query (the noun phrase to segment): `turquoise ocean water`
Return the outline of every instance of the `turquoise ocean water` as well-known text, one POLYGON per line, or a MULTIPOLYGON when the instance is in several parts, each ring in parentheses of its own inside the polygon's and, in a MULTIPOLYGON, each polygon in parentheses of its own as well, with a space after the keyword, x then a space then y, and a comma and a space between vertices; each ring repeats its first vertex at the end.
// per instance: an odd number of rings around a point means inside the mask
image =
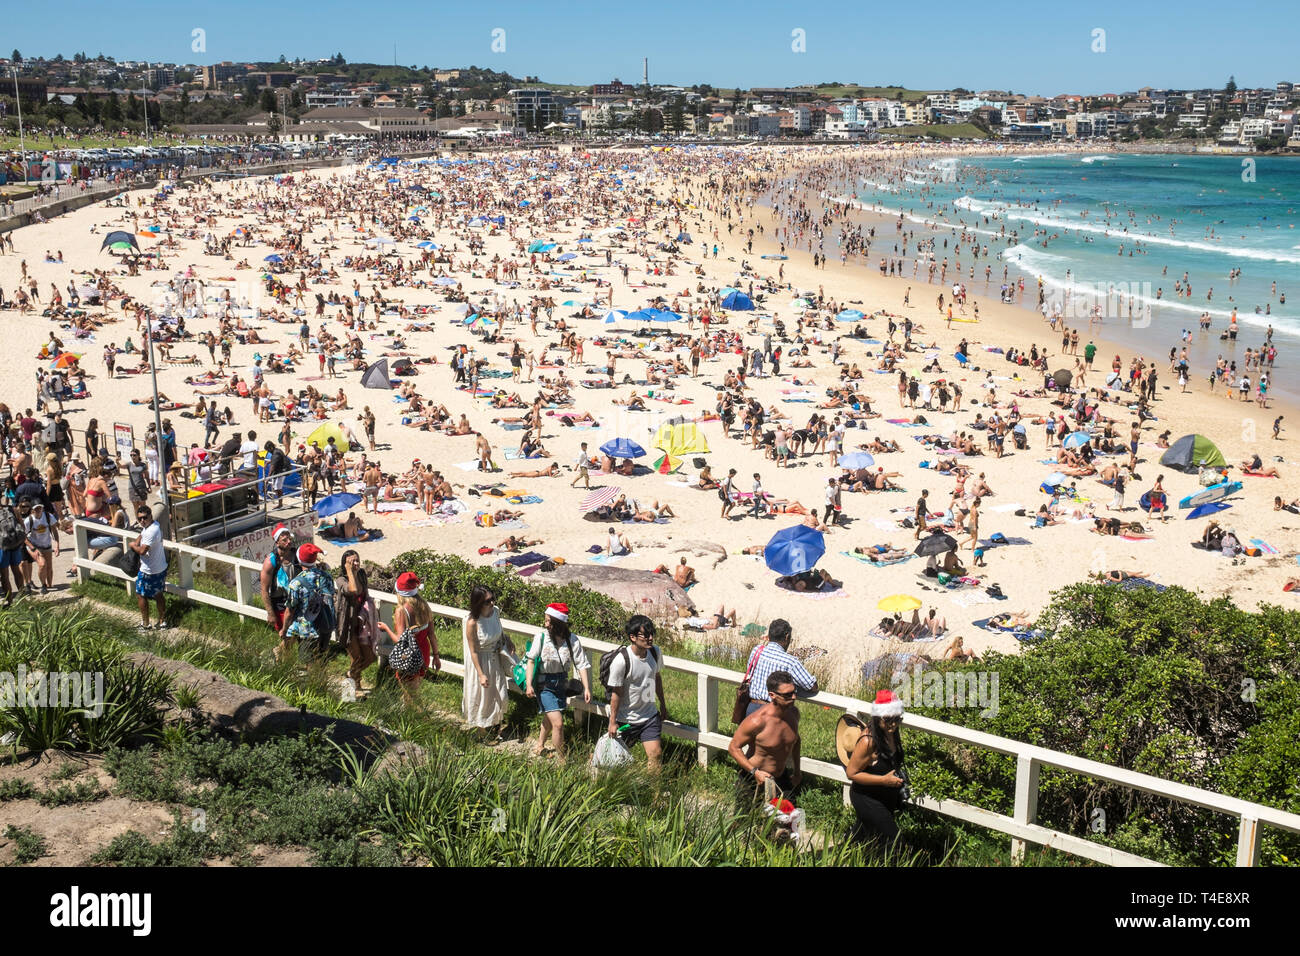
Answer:
POLYGON ((983 290, 985 264, 991 265, 995 290, 1007 265, 1012 279, 1025 276, 1028 304, 1035 304, 1034 280, 1041 278, 1050 303, 1074 304, 1073 325, 1087 322, 1081 302, 1102 303, 1108 311, 1098 333, 1159 355, 1182 343, 1183 329, 1192 330, 1192 350, 1211 363, 1217 353, 1240 359, 1245 347, 1260 345, 1270 324, 1279 350, 1275 386, 1294 395, 1300 384, 1284 373, 1300 346, 1300 159, 1229 156, 1070 153, 919 161, 896 173, 863 176, 837 185, 831 194, 908 220, 919 238, 923 221, 937 225, 935 260, 962 261, 961 279, 977 294, 983 290), (970 279, 970 233, 988 246, 989 256, 975 261, 976 281, 970 279), (1240 330, 1236 344, 1219 341, 1235 307, 1240 330), (1200 331, 1201 314, 1210 313, 1211 331, 1200 331), (1177 293, 1185 274, 1190 296, 1177 293), (1135 301, 1134 320, 1128 319, 1128 297, 1135 301), (955 255, 963 231, 969 236, 955 255), (1121 297, 1106 304, 1112 289, 1121 297))

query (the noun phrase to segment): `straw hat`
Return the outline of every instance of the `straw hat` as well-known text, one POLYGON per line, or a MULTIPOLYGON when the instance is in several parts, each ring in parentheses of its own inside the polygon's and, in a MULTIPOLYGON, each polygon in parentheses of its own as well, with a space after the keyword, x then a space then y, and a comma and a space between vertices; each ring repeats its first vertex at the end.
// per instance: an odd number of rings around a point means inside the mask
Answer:
POLYGON ((868 725, 861 715, 846 712, 840 717, 835 729, 835 742, 837 755, 842 765, 848 766, 851 756, 860 738, 868 729, 868 725))

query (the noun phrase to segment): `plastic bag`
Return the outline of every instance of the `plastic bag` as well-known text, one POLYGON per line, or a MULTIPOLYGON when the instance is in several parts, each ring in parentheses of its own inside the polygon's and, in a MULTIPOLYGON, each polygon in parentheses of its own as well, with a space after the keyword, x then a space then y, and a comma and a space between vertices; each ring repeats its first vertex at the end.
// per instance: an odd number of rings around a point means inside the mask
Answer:
POLYGON ((600 737, 595 746, 592 759, 592 766, 601 769, 613 768, 632 761, 631 751, 618 739, 607 734, 600 737))

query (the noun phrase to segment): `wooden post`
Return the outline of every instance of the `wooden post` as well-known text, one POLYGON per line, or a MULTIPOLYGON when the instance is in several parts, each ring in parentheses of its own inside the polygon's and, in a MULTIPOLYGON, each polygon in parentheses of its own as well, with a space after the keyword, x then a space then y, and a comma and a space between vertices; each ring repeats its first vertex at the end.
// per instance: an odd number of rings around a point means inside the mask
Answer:
MULTIPOLYGON (((700 734, 717 732, 718 727, 717 717, 718 697, 718 685, 716 680, 707 674, 701 673, 697 675, 697 705, 700 734)), ((707 767, 710 759, 711 748, 701 741, 697 746, 697 759, 700 766, 707 767)))
MULTIPOLYGON (((1017 769, 1015 791, 1014 820, 1019 823, 1028 824, 1036 823, 1038 793, 1039 761, 1022 753, 1017 758, 1017 769)), ((1012 860, 1018 864, 1023 862, 1027 842, 1017 838, 1012 839, 1012 860)))
POLYGON ((1237 858, 1236 865, 1240 867, 1252 867, 1257 866, 1262 836, 1262 831, 1258 819, 1244 816, 1240 819, 1237 858))

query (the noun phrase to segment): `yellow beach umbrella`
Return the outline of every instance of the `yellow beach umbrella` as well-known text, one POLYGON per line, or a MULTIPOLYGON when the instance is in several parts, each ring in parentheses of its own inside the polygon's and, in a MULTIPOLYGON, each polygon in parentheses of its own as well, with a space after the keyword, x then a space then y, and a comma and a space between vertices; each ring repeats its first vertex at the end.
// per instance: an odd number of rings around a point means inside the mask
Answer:
POLYGON ((894 613, 901 613, 918 609, 922 606, 922 602, 918 599, 909 595, 901 594, 895 594, 882 599, 878 604, 878 610, 894 613))

